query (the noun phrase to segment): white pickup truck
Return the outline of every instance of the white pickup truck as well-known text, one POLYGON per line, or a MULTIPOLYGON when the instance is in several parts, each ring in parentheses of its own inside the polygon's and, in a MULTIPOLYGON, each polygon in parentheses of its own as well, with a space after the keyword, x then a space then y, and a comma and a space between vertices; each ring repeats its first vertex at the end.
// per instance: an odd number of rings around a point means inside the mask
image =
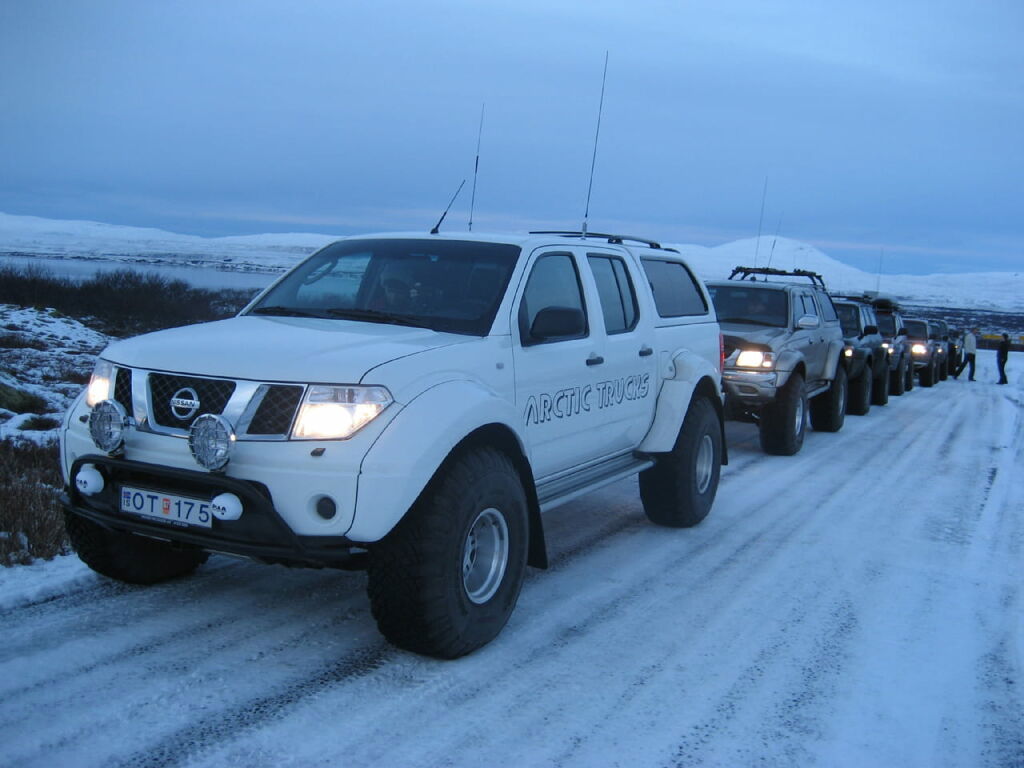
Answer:
POLYGON ((516 604, 526 566, 547 566, 541 513, 606 484, 637 474, 644 508, 652 521, 675 528, 699 524, 712 506, 725 453, 721 391, 722 342, 711 299, 679 254, 652 242, 617 236, 555 232, 505 236, 392 234, 346 238, 317 251, 263 292, 235 318, 154 333, 111 344, 102 354, 88 387, 65 416, 60 447, 66 490, 63 500, 69 537, 82 560, 101 574, 132 583, 153 583, 191 572, 215 551, 286 565, 367 569, 371 610, 383 635, 400 647, 437 657, 460 657, 496 637, 516 604))

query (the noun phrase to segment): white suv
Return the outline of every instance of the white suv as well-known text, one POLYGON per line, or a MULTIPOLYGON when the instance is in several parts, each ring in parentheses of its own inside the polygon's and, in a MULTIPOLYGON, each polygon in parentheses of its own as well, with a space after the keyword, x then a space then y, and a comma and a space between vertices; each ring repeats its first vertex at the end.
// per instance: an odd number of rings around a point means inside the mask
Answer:
POLYGON ((556 232, 508 236, 392 234, 343 239, 318 251, 270 286, 234 319, 162 331, 115 343, 103 352, 88 388, 68 412, 61 435, 69 538, 83 561, 102 574, 133 583, 151 583, 191 572, 212 552, 230 553, 269 563, 368 569, 371 608, 383 635, 400 647, 440 657, 458 657, 490 641, 502 629, 517 600, 526 565, 547 566, 541 513, 604 485, 638 473, 644 508, 655 523, 680 527, 699 524, 712 505, 725 456, 721 394, 721 337, 709 296, 679 254, 656 243, 614 236, 556 232))

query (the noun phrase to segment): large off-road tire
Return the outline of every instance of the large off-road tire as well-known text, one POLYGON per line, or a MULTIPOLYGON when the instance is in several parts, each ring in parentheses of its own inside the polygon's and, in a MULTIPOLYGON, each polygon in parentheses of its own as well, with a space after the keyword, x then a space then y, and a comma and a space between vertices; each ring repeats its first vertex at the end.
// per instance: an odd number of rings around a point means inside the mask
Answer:
POLYGON ((929 364, 921 369, 919 375, 919 382, 921 387, 927 388, 931 387, 935 384, 936 370, 936 364, 933 359, 929 364))
POLYGON ((938 380, 943 381, 947 380, 949 375, 949 362, 948 358, 943 361, 942 365, 938 369, 938 380))
POLYGON ((907 361, 905 357, 901 357, 896 370, 891 372, 889 378, 890 394, 894 396, 902 396, 906 390, 906 386, 907 374, 906 376, 907 361))
POLYGON ((811 424, 816 431, 838 432, 844 424, 847 404, 848 390, 848 376, 845 368, 839 364, 831 385, 827 391, 812 398, 810 402, 810 416, 811 424))
POLYGON ((873 405, 879 406, 883 406, 887 404, 889 399, 889 380, 888 363, 886 361, 879 376, 874 379, 872 386, 872 396, 871 401, 873 405))
POLYGON ((484 447, 457 452, 444 464, 399 524, 370 551, 368 591, 372 612, 381 633, 394 645, 416 653, 447 659, 463 656, 491 641, 502 630, 515 606, 525 574, 528 543, 528 504, 521 477, 509 457, 496 449, 484 447))
POLYGON ((905 382, 905 392, 909 392, 912 391, 915 385, 915 368, 912 359, 907 359, 907 366, 905 382))
POLYGON ((761 409, 759 435, 762 449, 767 453, 777 455, 794 455, 801 449, 806 431, 807 415, 807 399, 803 375, 793 372, 784 386, 778 391, 774 402, 761 409))
POLYGON ((708 514, 712 506, 719 482, 722 452, 722 434, 721 423, 714 407, 708 399, 701 397, 691 403, 672 451, 658 456, 654 466, 640 473, 639 480, 640 494, 647 517, 656 524, 672 527, 691 527, 700 523, 708 514))
POLYGON ((872 400, 873 379, 871 370, 866 362, 860 373, 850 384, 850 393, 846 413, 854 415, 864 415, 869 412, 872 400))
POLYGON ((65 527, 72 546, 81 560, 93 570, 105 576, 121 581, 134 584, 153 584, 191 573, 208 558, 207 552, 191 548, 176 548, 168 543, 123 532, 109 530, 75 514, 65 512, 65 527))

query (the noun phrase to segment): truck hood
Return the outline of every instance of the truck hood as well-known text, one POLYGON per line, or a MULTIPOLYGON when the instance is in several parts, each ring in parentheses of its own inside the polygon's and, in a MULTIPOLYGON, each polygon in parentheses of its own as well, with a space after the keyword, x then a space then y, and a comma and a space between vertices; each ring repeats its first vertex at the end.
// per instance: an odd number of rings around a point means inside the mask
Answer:
POLYGON ((124 366, 171 372, 251 380, 318 383, 360 383, 366 373, 379 365, 404 357, 455 344, 471 341, 477 337, 436 332, 428 329, 345 320, 262 316, 244 316, 231 319, 155 332, 112 344, 103 352, 103 358, 124 366))
POLYGON ((774 327, 767 327, 748 324, 734 323, 722 323, 720 327, 724 337, 725 347, 730 348, 740 347, 746 344, 758 344, 776 348, 778 340, 790 333, 789 329, 774 327))

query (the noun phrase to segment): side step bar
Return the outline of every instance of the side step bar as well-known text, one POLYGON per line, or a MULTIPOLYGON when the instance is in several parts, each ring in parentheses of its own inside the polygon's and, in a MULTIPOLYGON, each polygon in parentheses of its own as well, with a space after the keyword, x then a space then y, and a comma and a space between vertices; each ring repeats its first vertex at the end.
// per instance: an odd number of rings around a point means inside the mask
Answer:
POLYGON ((543 513, 592 491, 636 474, 654 465, 654 460, 629 454, 624 454, 566 474, 563 474, 537 484, 538 502, 543 513))

